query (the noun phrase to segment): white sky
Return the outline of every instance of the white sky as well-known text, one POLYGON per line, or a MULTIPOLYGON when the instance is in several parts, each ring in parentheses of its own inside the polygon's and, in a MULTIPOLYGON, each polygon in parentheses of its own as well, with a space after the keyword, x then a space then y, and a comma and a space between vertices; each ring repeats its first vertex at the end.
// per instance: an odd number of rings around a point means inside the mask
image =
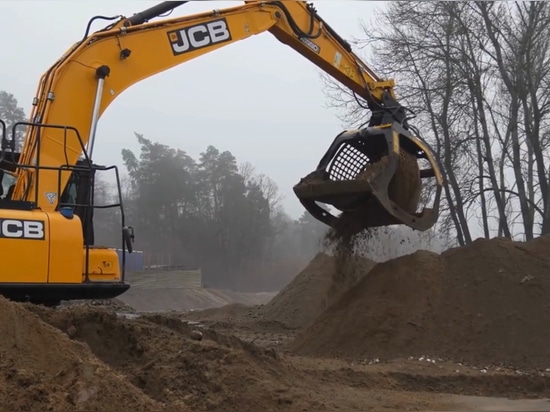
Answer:
MULTIPOLYGON (((327 109, 318 68, 267 32, 221 49, 140 82, 126 91, 109 107, 100 120, 93 159, 98 163, 122 165, 121 149, 129 148, 137 152, 139 148, 132 132, 144 133, 145 137, 185 151, 195 158, 210 144, 221 150, 230 150, 240 162, 248 161, 274 180, 284 196, 284 208, 293 217, 298 217, 304 211, 292 191, 292 186, 303 176, 312 171, 332 140, 343 128, 333 110, 327 109)), ((4 57, 0 66, 0 89, 13 93, 28 115, 40 75, 59 58, 65 50, 82 37, 89 18, 95 15, 131 15, 157 3, 153 1, 80 1, 20 0, 0 2, 0 27, 5 35, 0 43, 0 54, 4 57)), ((361 35, 358 20, 373 21, 374 11, 384 7, 385 2, 320 0, 314 3, 320 15, 344 38, 361 35)), ((196 1, 177 8, 170 17, 238 5, 238 1, 196 1)), ((95 22, 93 31, 103 27, 106 22, 95 22)))

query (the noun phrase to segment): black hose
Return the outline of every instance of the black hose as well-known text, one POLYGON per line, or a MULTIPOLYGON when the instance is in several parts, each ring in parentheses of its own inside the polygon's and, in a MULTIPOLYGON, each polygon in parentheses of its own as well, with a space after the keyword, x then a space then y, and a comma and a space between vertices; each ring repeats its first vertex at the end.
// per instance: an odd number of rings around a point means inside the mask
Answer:
POLYGON ((292 16, 282 1, 274 1, 273 4, 275 4, 282 10, 285 15, 289 24, 294 32, 299 36, 305 37, 311 39, 315 39, 319 37, 322 33, 322 28, 320 27, 317 34, 312 34, 313 26, 314 19, 317 18, 322 25, 336 40, 347 52, 352 52, 351 45, 345 40, 328 24, 319 16, 318 16, 314 7, 309 3, 307 8, 310 13, 311 18, 310 23, 309 33, 306 33, 299 28, 292 16))
POLYGON ((153 18, 157 17, 178 7, 188 2, 189 1, 166 1, 158 4, 135 14, 126 20, 132 25, 137 25, 142 24, 148 21, 153 18))
POLYGON ((102 20, 111 21, 122 18, 120 17, 122 16, 114 16, 110 17, 98 15, 93 17, 89 20, 89 21, 87 25, 85 33, 81 41, 81 42, 85 40, 88 37, 90 33, 92 23, 96 20, 102 20))

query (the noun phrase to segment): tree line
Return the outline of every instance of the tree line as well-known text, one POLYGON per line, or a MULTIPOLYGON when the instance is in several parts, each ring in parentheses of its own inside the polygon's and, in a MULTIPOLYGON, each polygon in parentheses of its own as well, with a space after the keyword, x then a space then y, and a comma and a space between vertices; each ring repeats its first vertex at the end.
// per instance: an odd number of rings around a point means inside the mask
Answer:
MULTIPOLYGON (((414 123, 432 145, 445 170, 446 180, 442 213, 436 230, 443 233, 451 232, 456 235, 456 243, 464 245, 479 237, 503 236, 518 239, 529 239, 550 232, 550 171, 548 159, 550 139, 550 5, 546 2, 490 2, 481 1, 459 2, 391 2, 379 13, 376 24, 361 23, 362 35, 354 42, 381 75, 396 78, 401 102, 415 111, 414 123)), ((366 114, 354 97, 329 78, 324 77, 329 105, 338 109, 342 120, 347 124, 362 123, 366 114)))
MULTIPOLYGON (((294 222, 284 211, 277 185, 267 176, 257 173, 250 163, 239 164, 231 152, 219 150, 211 145, 195 160, 185 152, 151 140, 136 132, 135 136, 140 146, 139 155, 125 148, 122 152, 122 159, 128 175, 124 182, 123 196, 126 219, 136 230, 135 248, 153 254, 169 254, 173 265, 202 269, 207 286, 244 290, 274 290, 280 288, 317 252, 320 239, 326 228, 306 215, 294 222)), ((95 212, 97 241, 107 243, 120 242, 119 226, 115 223, 119 218, 115 209, 95 212)), ((96 204, 116 203, 117 192, 106 181, 97 180, 96 204)))

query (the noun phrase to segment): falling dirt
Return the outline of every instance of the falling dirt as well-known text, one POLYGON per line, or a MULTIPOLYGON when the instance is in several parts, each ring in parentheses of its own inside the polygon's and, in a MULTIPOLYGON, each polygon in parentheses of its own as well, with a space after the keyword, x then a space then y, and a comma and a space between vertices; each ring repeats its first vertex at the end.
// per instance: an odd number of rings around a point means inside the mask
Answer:
POLYGON ((302 272, 301 272, 263 308, 262 313, 267 319, 280 321, 292 328, 302 328, 307 326, 312 322, 328 307, 333 303, 349 288, 358 282, 376 263, 361 257, 351 257, 344 263, 338 265, 335 259, 324 253, 319 253, 302 272))
POLYGON ((527 243, 517 243, 506 239, 478 240, 466 247, 449 250, 441 255, 424 251, 379 264, 352 289, 317 319, 293 344, 294 351, 299 354, 361 358, 379 358, 388 359, 424 355, 479 365, 509 365, 526 368, 550 368, 550 330, 546 327, 550 322, 550 238, 546 236, 527 243))

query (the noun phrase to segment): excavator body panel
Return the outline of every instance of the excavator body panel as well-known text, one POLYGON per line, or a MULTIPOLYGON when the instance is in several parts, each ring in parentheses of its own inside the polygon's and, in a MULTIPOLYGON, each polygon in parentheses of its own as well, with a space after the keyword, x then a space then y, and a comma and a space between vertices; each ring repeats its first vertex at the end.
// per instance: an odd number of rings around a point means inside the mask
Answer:
POLYGON ((0 213, 0 253, 2 264, 2 272, 1 281, 6 282, 47 282, 49 275, 49 264, 51 249, 49 232, 50 226, 48 215, 38 210, 29 210, 7 209, 1 208, 0 213))
MULTIPOLYGON (((64 190, 57 190, 62 194, 60 198, 49 196, 51 203, 55 205, 55 211, 44 211, 39 208, 36 200, 40 194, 36 193, 28 200, 12 200, 15 177, 14 172, 19 168, 32 168, 39 171, 43 168, 39 159, 33 164, 22 164, 20 153, 11 150, 3 138, 0 154, 0 258, 3 263, 0 272, 0 294, 12 300, 55 305, 63 300, 86 299, 104 299, 116 297, 125 292, 129 287, 124 278, 124 265, 120 265, 116 248, 94 246, 93 225, 93 210, 97 207, 92 200, 95 172, 116 169, 116 167, 104 167, 91 164, 87 161, 80 161, 75 165, 62 165, 47 170, 58 174, 66 173, 70 175, 69 183, 64 190)), ((47 130, 49 125, 25 123, 25 125, 47 130)), ((0 120, 1 128, 5 136, 5 123, 0 120)), ((117 171, 116 176, 120 195, 120 184, 117 171)), ((122 207, 119 203, 106 207, 122 207)), ((14 124, 14 130, 22 123, 14 124)))
POLYGON ((334 228, 353 222, 355 233, 373 227, 404 224, 414 229, 422 231, 429 229, 437 221, 439 200, 443 181, 441 171, 427 145, 396 122, 378 126, 343 132, 337 136, 313 172, 304 177, 292 188, 302 204, 315 218, 334 228), (435 178, 435 192, 430 194, 435 197, 433 207, 418 210, 424 182, 431 178, 435 178), (332 206, 341 212, 337 217, 317 203, 322 203, 332 206), (430 167, 424 169, 420 169, 419 159, 425 159, 430 167))
POLYGON ((100 299, 116 297, 130 288, 122 279, 116 250, 109 248, 83 247, 82 223, 78 216, 69 214, 65 211, 59 212, 42 212, 36 209, 30 210, 12 209, 15 205, 10 202, 0 201, 0 256, 3 263, 0 273, 0 294, 13 300, 56 304, 62 300, 79 299, 100 299))

